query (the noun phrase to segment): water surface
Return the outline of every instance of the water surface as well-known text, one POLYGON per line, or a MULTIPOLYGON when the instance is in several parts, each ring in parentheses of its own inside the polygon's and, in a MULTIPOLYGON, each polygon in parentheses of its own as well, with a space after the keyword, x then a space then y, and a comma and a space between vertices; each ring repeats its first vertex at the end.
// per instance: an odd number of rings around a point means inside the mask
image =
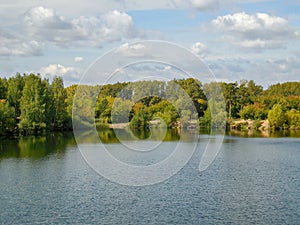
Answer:
MULTIPOLYGON (((162 183, 150 186, 140 187, 131 187, 115 184, 95 173, 84 161, 71 134, 58 134, 39 137, 31 137, 18 140, 1 140, 0 148, 0 224, 299 224, 300 218, 300 138, 248 138, 233 136, 226 136, 221 150, 216 160, 205 172, 199 173, 198 168, 201 155, 209 137, 207 134, 200 135, 199 147, 187 165, 174 176, 162 183)), ((114 148, 118 143, 108 144, 116 155, 119 151, 114 148)), ((170 140, 168 146, 176 146, 176 140, 170 140)), ((158 158, 163 157, 170 149, 165 152, 157 153, 158 158)), ((128 161, 132 160, 129 155, 128 161)))

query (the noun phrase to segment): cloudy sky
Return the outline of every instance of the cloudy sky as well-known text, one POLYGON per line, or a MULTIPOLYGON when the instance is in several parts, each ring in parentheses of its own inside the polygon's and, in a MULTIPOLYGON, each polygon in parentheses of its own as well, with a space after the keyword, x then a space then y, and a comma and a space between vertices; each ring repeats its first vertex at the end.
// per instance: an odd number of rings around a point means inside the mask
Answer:
POLYGON ((0 0, 0 77, 7 77, 14 76, 16 72, 25 73, 35 72, 50 79, 57 74, 63 77, 66 85, 77 83, 85 70, 98 58, 114 48, 143 40, 161 40, 178 44, 190 50, 201 58, 213 72, 218 80, 229 81, 238 81, 244 79, 252 79, 266 88, 269 84, 287 81, 300 81, 300 0, 183 0, 91 0, 81 1, 77 0, 69 1, 53 0, 49 1, 39 0, 0 0))

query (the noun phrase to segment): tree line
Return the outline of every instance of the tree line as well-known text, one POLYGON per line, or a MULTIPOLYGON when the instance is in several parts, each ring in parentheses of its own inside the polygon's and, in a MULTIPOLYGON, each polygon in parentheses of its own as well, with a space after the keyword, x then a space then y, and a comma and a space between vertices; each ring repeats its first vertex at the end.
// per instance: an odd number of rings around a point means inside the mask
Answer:
MULTIPOLYGON (((300 128, 300 82, 289 82, 272 85, 265 91, 262 86, 255 84, 254 80, 229 83, 224 82, 203 84, 198 80, 191 78, 186 79, 175 79, 167 82, 163 81, 147 81, 129 82, 92 86, 83 86, 85 90, 85 95, 97 97, 95 106, 89 98, 83 98, 74 104, 75 106, 82 105, 82 115, 86 115, 87 123, 93 123, 88 115, 92 115, 98 124, 122 123, 129 122, 133 129, 140 129, 148 125, 151 120, 158 118, 167 126, 188 126, 197 119, 201 126, 217 126, 224 123, 224 116, 231 119, 269 120, 270 126, 274 129, 293 129, 300 128), (212 101, 211 94, 215 93, 216 87, 220 87, 222 94, 222 99, 218 102, 212 101), (223 107, 221 102, 225 102, 224 111, 218 110, 219 114, 214 116, 213 110, 223 107), (94 106, 91 112, 89 105, 94 106)), ((0 135, 26 135, 43 133, 49 131, 72 130, 72 117, 73 99, 78 86, 64 87, 62 77, 56 77, 50 82, 39 75, 33 74, 26 74, 22 75, 18 73, 13 78, 0 78, 0 135)))
POLYGON ((198 117, 200 126, 207 127, 213 126, 220 127, 225 123, 236 119, 255 120, 259 123, 267 118, 272 129, 300 129, 300 82, 288 82, 269 86, 265 91, 261 85, 256 84, 253 80, 228 83, 223 82, 203 84, 198 80, 191 78, 186 79, 175 79, 167 82, 163 81, 145 81, 110 84, 95 88, 94 91, 100 92, 95 107, 95 116, 96 120, 99 124, 124 123, 130 121, 131 128, 140 129, 148 125, 151 120, 158 118, 162 119, 165 124, 170 127, 177 126, 179 120, 181 126, 188 126, 198 117))
POLYGON ((71 105, 68 103, 72 96, 68 95, 67 91, 64 87, 63 81, 61 77, 55 77, 51 84, 47 79, 42 79, 39 75, 31 74, 24 74, 22 77, 19 73, 9 79, 3 78, 0 79, 0 115, 1 119, 0 126, 0 135, 25 135, 42 133, 48 131, 67 130, 71 129, 71 105))

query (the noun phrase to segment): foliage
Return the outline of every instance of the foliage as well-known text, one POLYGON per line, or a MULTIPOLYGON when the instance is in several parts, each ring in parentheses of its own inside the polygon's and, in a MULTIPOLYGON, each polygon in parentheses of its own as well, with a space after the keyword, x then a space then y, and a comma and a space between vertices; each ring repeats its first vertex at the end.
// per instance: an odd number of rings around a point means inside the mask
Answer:
POLYGON ((72 116, 73 100, 74 96, 76 92, 76 90, 78 86, 79 85, 72 85, 70 86, 66 88, 65 88, 67 96, 65 100, 66 102, 66 109, 68 117, 71 118, 72 116))
POLYGON ((300 126, 300 112, 294 109, 291 110, 287 112, 286 113, 286 114, 288 125, 294 128, 298 128, 299 130, 300 126))
POLYGON ((277 129, 282 129, 286 119, 285 118, 285 114, 283 110, 281 105, 279 104, 277 104, 272 107, 272 108, 268 113, 268 119, 271 127, 276 130, 277 129))
POLYGON ((204 113, 204 116, 200 118, 200 126, 203 127, 211 127, 212 123, 212 121, 211 110, 209 106, 204 113))
POLYGON ((148 127, 147 116, 146 112, 142 109, 140 109, 136 115, 134 115, 130 122, 130 128, 133 130, 143 130, 147 128, 148 127))
POLYGON ((4 78, 0 78, 0 99, 5 99, 5 98, 7 94, 7 80, 4 78))
POLYGON ((243 108, 239 113, 241 117, 241 118, 246 119, 258 120, 259 119, 266 119, 268 114, 268 111, 261 105, 257 103, 249 105, 248 105, 244 107, 243 108))
POLYGON ((48 91, 49 85, 47 81, 43 80, 38 76, 33 74, 29 74, 31 75, 26 76, 24 86, 20 103, 21 115, 21 121, 19 124, 19 126, 21 133, 38 133, 44 131, 46 127, 47 122, 46 111, 49 105, 48 98, 48 91))
POLYGON ((264 90, 264 95, 271 96, 278 95, 286 97, 291 96, 300 96, 300 83, 298 82, 287 82, 280 84, 280 83, 272 85, 265 91, 264 90))
POLYGON ((115 98, 114 105, 113 103, 113 108, 111 114, 113 124, 114 123, 125 123, 129 122, 131 116, 130 115, 131 110, 133 105, 133 102, 129 100, 123 100, 119 98, 115 98))
POLYGON ((52 130, 53 129, 58 129, 62 130, 67 128, 70 127, 69 120, 70 122, 70 117, 68 116, 67 109, 67 103, 66 101, 67 97, 67 93, 64 87, 62 78, 58 77, 55 77, 52 82, 51 87, 51 106, 52 108, 50 116, 51 120, 50 122, 52 130))
POLYGON ((200 126, 223 127, 227 118, 239 118, 256 120, 258 127, 261 120, 268 119, 273 129, 281 129, 286 127, 299 128, 300 95, 300 82, 289 82, 272 85, 264 91, 262 86, 255 84, 254 80, 230 83, 220 82, 214 82, 202 85, 200 81, 192 78, 184 79, 175 79, 167 82, 163 81, 148 81, 128 82, 93 86, 81 85, 73 85, 65 88, 61 77, 56 77, 50 82, 38 75, 32 74, 18 74, 8 79, 0 77, 0 112, 1 119, 0 136, 12 133, 32 134, 50 131, 71 129, 72 112, 76 111, 74 120, 87 127, 91 127, 95 121, 106 126, 113 121, 115 123, 125 123, 129 121, 132 129, 143 129, 148 126, 150 120, 160 118, 168 126, 178 125, 180 120, 182 126, 188 126, 195 118, 199 118, 200 126))
POLYGON ((15 112, 17 116, 20 116, 21 112, 20 106, 20 102, 24 85, 24 77, 22 77, 18 72, 15 77, 13 77, 8 80, 7 93, 7 100, 9 101, 10 105, 14 107, 15 108, 15 112))
POLYGON ((68 96, 70 99, 74 96, 73 92, 69 97, 67 91, 64 87, 62 78, 56 77, 53 80, 51 85, 47 79, 42 79, 39 75, 31 74, 24 74, 22 77, 18 72, 15 76, 8 79, 1 79, 0 84, 0 91, 2 95, 1 106, 1 135, 11 134, 12 133, 17 134, 19 131, 21 135, 34 134, 48 131, 49 130, 65 130, 71 128, 71 112, 68 112, 68 108, 72 108, 67 100, 68 96))
POLYGON ((12 133, 15 127, 15 111, 13 107, 11 107, 7 101, 2 99, 1 101, 0 99, 0 135, 4 135, 7 134, 12 133))

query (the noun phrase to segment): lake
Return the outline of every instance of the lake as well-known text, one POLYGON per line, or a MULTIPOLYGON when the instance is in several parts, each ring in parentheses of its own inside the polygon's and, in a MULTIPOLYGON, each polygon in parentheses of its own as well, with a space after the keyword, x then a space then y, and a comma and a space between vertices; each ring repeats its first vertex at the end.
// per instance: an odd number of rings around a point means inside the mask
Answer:
MULTIPOLYGON (((300 139, 298 134, 279 133, 263 138, 257 134, 253 134, 250 138, 244 134, 229 134, 225 136, 223 144, 217 157, 207 170, 201 173, 198 169, 203 149, 210 137, 205 133, 199 135, 199 144, 191 159, 177 174, 158 184, 138 187, 119 185, 104 178, 90 168, 83 158, 71 133, 61 134, 57 133, 38 137, 29 137, 16 140, 0 140, 0 224, 240 224, 300 224, 300 139)), ((118 151, 119 141, 113 131, 106 131, 99 134, 106 146, 116 155, 120 154, 123 160, 132 160, 131 155, 122 156, 122 152, 118 151)), ((162 157, 178 144, 180 134, 168 131, 165 138, 166 150, 151 157, 162 157)), ((155 143, 155 137, 150 141, 155 143)), ((148 137, 144 133, 141 137, 148 137)))

